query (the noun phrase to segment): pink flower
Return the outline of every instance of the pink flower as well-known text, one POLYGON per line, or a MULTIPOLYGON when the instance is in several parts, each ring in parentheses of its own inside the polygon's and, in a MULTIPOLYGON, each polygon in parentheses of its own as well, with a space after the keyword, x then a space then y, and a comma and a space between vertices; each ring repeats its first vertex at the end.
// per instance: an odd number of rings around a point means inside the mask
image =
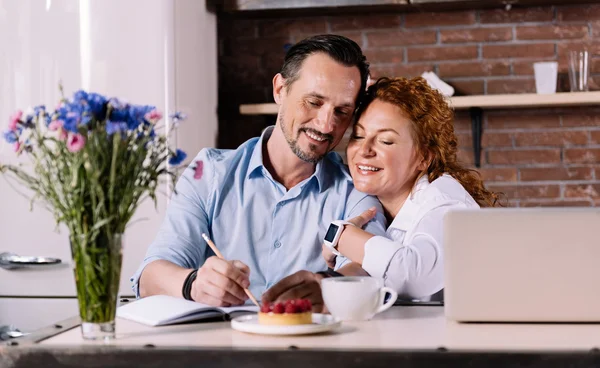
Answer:
POLYGON ((62 120, 55 120, 49 123, 51 124, 48 125, 48 129, 52 131, 55 131, 63 127, 64 123, 62 120))
POLYGON ((23 114, 22 110, 18 110, 10 117, 9 122, 9 130, 14 131, 18 130, 17 129, 17 124, 21 118, 23 114))
POLYGON ((20 150, 21 144, 21 143, 17 141, 17 142, 14 143, 13 148, 14 152, 18 152, 20 150))
POLYGON ((203 161, 199 160, 196 161, 196 166, 194 169, 194 179, 198 180, 202 178, 203 172, 203 161))
POLYGON ((162 114, 157 110, 155 109, 151 111, 144 117, 147 119, 147 120, 155 122, 161 119, 162 118, 162 114))
POLYGON ((67 148, 69 151, 74 153, 80 151, 85 145, 85 137, 78 133, 76 134, 69 133, 67 143, 67 148))
POLYGON ((64 141, 67 139, 68 135, 66 130, 62 128, 60 128, 59 133, 59 140, 64 141))

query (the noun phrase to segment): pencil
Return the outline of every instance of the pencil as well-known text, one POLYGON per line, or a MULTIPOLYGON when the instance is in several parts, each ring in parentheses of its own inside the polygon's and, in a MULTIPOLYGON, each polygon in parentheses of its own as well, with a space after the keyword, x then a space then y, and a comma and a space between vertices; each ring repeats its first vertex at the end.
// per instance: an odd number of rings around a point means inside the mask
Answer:
MULTIPOLYGON (((225 259, 214 243, 212 241, 205 233, 202 233, 202 237, 207 243, 211 248, 217 257, 221 259, 226 260, 225 259)), ((256 299, 249 290, 249 289, 244 288, 244 291, 256 306, 260 307, 260 306, 256 299)))

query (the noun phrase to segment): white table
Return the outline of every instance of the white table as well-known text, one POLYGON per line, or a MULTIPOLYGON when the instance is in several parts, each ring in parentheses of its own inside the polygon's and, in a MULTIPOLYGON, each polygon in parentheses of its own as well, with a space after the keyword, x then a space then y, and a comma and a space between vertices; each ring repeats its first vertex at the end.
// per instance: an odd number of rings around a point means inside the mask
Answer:
MULTIPOLYGON (((342 323, 342 327, 335 332, 321 335, 295 336, 270 336, 254 335, 233 330, 228 322, 186 324, 177 326, 150 327, 134 322, 121 319, 117 320, 117 339, 111 344, 118 345, 136 345, 214 347, 241 348, 252 347, 286 348, 292 345, 301 348, 320 348, 324 346, 339 349, 435 349, 442 347, 452 350, 589 350, 595 347, 600 347, 600 324, 468 324, 446 321, 442 307, 394 307, 375 317, 372 321, 342 323)), ((82 340, 80 329, 75 328, 39 343, 44 346, 57 345, 104 345, 100 342, 90 342, 82 340)))
POLYGON ((45 359, 35 360, 35 356, 46 354, 61 362, 97 362, 97 358, 117 362, 144 365, 163 362, 201 366, 201 360, 214 366, 243 365, 250 361, 253 366, 289 368, 293 366, 331 367, 330 362, 335 361, 335 366, 359 366, 369 360, 368 366, 389 367, 390 363, 402 362, 403 366, 472 366, 533 366, 567 366, 574 363, 579 367, 600 366, 600 324, 466 324, 446 321, 442 307, 426 306, 404 306, 392 308, 367 322, 344 322, 338 330, 327 334, 302 336, 266 336, 243 333, 231 329, 229 322, 198 323, 171 326, 153 327, 122 319, 117 319, 117 339, 109 343, 85 341, 81 338, 80 328, 76 327, 29 346, 0 348, 0 367, 3 356, 14 360, 16 355, 22 357, 23 366, 34 366, 45 359), (23 358, 31 354, 31 360, 23 358))

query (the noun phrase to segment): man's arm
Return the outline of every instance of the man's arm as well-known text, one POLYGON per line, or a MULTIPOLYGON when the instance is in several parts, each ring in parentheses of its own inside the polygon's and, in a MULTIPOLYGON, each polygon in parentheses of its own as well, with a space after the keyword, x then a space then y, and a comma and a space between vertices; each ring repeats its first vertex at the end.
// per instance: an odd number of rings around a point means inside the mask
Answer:
POLYGON ((213 170, 208 150, 202 150, 197 156, 192 164, 184 170, 176 185, 175 190, 172 195, 163 221, 156 237, 148 249, 144 260, 131 280, 137 296, 147 296, 161 294, 181 297, 183 282, 190 272, 203 264, 205 260, 206 247, 200 233, 209 233, 207 210, 207 200, 210 196, 212 190, 213 170), (194 179, 194 168, 198 159, 203 162, 203 176, 199 179, 194 179))
POLYGON ((189 274, 193 269, 184 268, 165 260, 159 259, 147 264, 142 273, 139 282, 139 296, 144 297, 152 295, 168 295, 178 297, 183 297, 182 292, 182 287, 185 280, 189 274))
POLYGON ((214 306, 225 306, 243 304, 247 297, 243 290, 249 283, 247 266, 238 261, 225 261, 214 257, 204 258, 207 251, 206 245, 201 236, 202 232, 210 235, 208 215, 214 176, 214 169, 208 150, 202 150, 182 175, 177 184, 162 225, 155 240, 148 249, 145 260, 131 279, 136 296, 147 296, 161 294, 183 297, 182 291, 184 282, 193 270, 198 269, 197 276, 191 287, 190 294, 193 300, 214 306), (199 160, 203 162, 203 176, 199 179, 194 178, 194 167, 199 160))

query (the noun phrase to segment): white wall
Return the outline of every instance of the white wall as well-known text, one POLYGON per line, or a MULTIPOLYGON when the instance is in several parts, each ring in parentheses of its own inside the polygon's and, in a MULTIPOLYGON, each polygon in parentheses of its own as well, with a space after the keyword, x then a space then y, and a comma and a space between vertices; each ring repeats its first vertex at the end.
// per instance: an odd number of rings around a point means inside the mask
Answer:
MULTIPOLYGON (((80 88, 122 98, 131 102, 155 105, 166 115, 175 111, 184 111, 189 119, 181 125, 172 145, 184 149, 192 159, 201 148, 215 145, 217 129, 217 73, 216 16, 206 11, 203 0, 0 0, 0 129, 4 131, 10 114, 17 109, 44 103, 53 107, 59 99, 58 82, 62 80, 67 95, 80 88)), ((18 196, 4 178, 0 176, 0 252, 8 251, 24 255, 41 255, 59 257, 66 263, 70 263, 70 252, 66 230, 56 234, 53 217, 39 206, 30 213, 27 200, 18 196)), ((0 271, 0 297, 19 295, 75 296, 74 282, 69 265, 41 270, 0 271)), ((138 266, 162 219, 167 201, 163 195, 157 212, 150 201, 142 205, 133 220, 146 219, 131 226, 126 234, 121 294, 131 295, 129 277, 138 266)), ((2 141, 0 145, 0 162, 15 162, 13 151, 2 141)), ((7 323, 0 314, 0 325, 7 323)))

